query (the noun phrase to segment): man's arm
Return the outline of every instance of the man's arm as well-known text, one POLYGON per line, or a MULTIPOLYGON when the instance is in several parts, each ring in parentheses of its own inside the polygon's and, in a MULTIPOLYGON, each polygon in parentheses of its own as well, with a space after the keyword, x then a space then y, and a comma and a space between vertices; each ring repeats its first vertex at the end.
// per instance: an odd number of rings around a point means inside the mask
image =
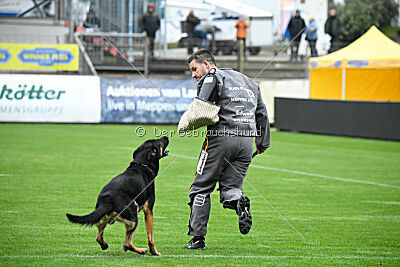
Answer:
POLYGON ((293 19, 291 18, 289 21, 287 28, 289 29, 289 32, 291 32, 292 22, 293 19))
POLYGON ((325 23, 324 28, 325 33, 329 34, 329 32, 327 31, 329 31, 328 27, 328 23, 329 19, 327 19, 325 23))
POLYGON ((339 37, 341 33, 342 29, 342 27, 340 19, 337 18, 338 23, 337 36, 339 37))
POLYGON ((268 117, 267 110, 261 96, 261 92, 259 88, 258 87, 257 100, 257 107, 255 113, 257 132, 257 134, 260 134, 255 139, 257 151, 259 154, 264 152, 269 146, 270 148, 270 130, 269 121, 268 117))
POLYGON ((143 32, 144 30, 144 15, 142 15, 139 19, 139 26, 142 30, 143 32))
POLYGON ((206 74, 206 76, 205 76, 202 84, 200 90, 198 97, 199 99, 204 100, 211 102, 214 102, 216 97, 216 91, 215 89, 217 84, 217 80, 213 74, 206 74))
POLYGON ((200 19, 194 16, 188 16, 187 18, 187 22, 194 23, 192 24, 196 25, 200 23, 200 19))

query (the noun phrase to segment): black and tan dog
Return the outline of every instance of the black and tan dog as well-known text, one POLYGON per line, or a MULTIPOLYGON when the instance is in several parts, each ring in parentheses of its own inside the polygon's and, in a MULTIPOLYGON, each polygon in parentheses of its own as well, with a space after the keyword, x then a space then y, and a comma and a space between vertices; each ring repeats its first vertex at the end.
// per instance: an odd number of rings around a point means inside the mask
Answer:
POLYGON ((169 154, 166 148, 169 143, 168 137, 165 136, 159 139, 154 139, 146 141, 137 149, 133 152, 133 160, 125 171, 114 178, 102 189, 98 197, 95 211, 85 216, 78 216, 66 214, 70 222, 89 226, 96 225, 98 229, 98 233, 96 240, 104 251, 109 245, 103 240, 103 233, 108 223, 112 223, 116 220, 125 224, 126 232, 126 238, 123 244, 124 251, 130 250, 142 254, 147 254, 147 248, 138 248, 134 246, 132 241, 134 232, 138 224, 138 212, 143 209, 145 216, 145 221, 148 239, 149 250, 152 255, 161 255, 157 250, 155 246, 153 232, 153 208, 155 201, 155 191, 154 180, 159 170, 159 159, 169 154))

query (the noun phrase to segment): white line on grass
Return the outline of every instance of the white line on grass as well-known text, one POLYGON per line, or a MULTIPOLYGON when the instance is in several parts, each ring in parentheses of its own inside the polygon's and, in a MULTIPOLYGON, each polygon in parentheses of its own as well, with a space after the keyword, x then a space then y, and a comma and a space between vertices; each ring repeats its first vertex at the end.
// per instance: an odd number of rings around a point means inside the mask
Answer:
POLYGON ((400 205, 400 201, 363 201, 361 202, 368 203, 380 204, 389 205, 400 205))
POLYGON ((254 165, 249 166, 252 167, 261 169, 277 171, 303 175, 307 176, 311 176, 321 178, 332 180, 336 180, 340 181, 356 183, 374 185, 378 186, 385 187, 400 189, 400 186, 386 184, 373 182, 369 181, 358 180, 346 178, 337 177, 333 176, 329 176, 318 174, 299 171, 277 168, 262 166, 254 165))
MULTIPOLYGON (((312 173, 286 169, 269 167, 256 165, 251 163, 250 168, 255 168, 269 170, 283 172, 308 176, 316 177, 331 180, 335 180, 339 181, 355 183, 372 185, 391 188, 400 189, 400 186, 393 185, 360 180, 345 178, 333 176, 329 176, 325 175, 312 173)), ((186 156, 187 155, 177 154, 173 154, 174 156, 184 158, 196 160, 198 159, 198 157, 186 156)))
POLYGON ((13 174, 0 174, 0 176, 13 176, 13 174))
POLYGON ((331 256, 327 255, 309 256, 305 256, 301 255, 297 256, 293 255, 276 255, 278 256, 270 255, 163 255, 160 257, 147 256, 139 255, 88 255, 66 254, 60 254, 58 255, 1 255, 0 258, 10 258, 8 259, 17 258, 57 258, 130 258, 145 257, 154 259, 171 258, 230 258, 271 259, 336 259, 350 259, 373 260, 399 260, 400 256, 387 257, 383 256, 376 256, 354 255, 341 255, 331 256))

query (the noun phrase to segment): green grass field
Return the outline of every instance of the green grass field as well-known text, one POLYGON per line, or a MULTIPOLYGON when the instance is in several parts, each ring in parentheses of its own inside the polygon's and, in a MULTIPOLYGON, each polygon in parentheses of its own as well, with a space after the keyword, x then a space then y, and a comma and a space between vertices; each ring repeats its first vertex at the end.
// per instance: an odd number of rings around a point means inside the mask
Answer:
MULTIPOLYGON (((133 264, 168 265, 323 265, 400 265, 400 143, 396 142, 282 132, 272 132, 272 147, 264 154, 255 158, 248 172, 247 179, 304 235, 305 239, 295 232, 264 199, 245 182, 244 191, 252 200, 253 227, 248 235, 242 236, 238 229, 236 214, 230 210, 222 209, 217 191, 212 194, 212 207, 205 251, 193 251, 182 248, 190 238, 186 235, 189 215, 188 194, 203 138, 171 136, 170 141, 170 156, 161 160, 161 169, 172 163, 156 180, 155 229, 156 246, 163 257, 142 256, 123 252, 122 245, 125 235, 124 226, 117 222, 105 230, 105 239, 111 247, 103 252, 95 240, 97 228, 84 228, 68 222, 64 213, 83 215, 93 211, 98 193, 111 178, 125 170, 132 158, 132 151, 145 140, 154 137, 154 126, 144 126, 148 133, 141 139, 135 133, 136 125, 58 125, 36 124, 0 124, 0 264, 5 266, 18 265, 129 265, 133 264)), ((135 246, 147 247, 147 239, 142 212, 134 238, 135 246)), ((159 126, 160 130, 174 130, 174 126, 159 126)))

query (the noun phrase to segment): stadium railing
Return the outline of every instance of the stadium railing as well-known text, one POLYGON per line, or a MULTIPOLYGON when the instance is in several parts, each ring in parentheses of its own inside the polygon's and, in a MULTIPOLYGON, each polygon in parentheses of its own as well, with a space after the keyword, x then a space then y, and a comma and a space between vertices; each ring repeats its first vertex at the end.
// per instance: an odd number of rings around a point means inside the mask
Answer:
POLYGON ((75 40, 79 47, 82 54, 81 60, 83 60, 80 65, 80 73, 91 73, 97 76, 97 71, 128 71, 128 70, 144 72, 145 75, 149 73, 149 57, 146 33, 129 33, 101 32, 93 31, 91 32, 75 32, 75 40))

